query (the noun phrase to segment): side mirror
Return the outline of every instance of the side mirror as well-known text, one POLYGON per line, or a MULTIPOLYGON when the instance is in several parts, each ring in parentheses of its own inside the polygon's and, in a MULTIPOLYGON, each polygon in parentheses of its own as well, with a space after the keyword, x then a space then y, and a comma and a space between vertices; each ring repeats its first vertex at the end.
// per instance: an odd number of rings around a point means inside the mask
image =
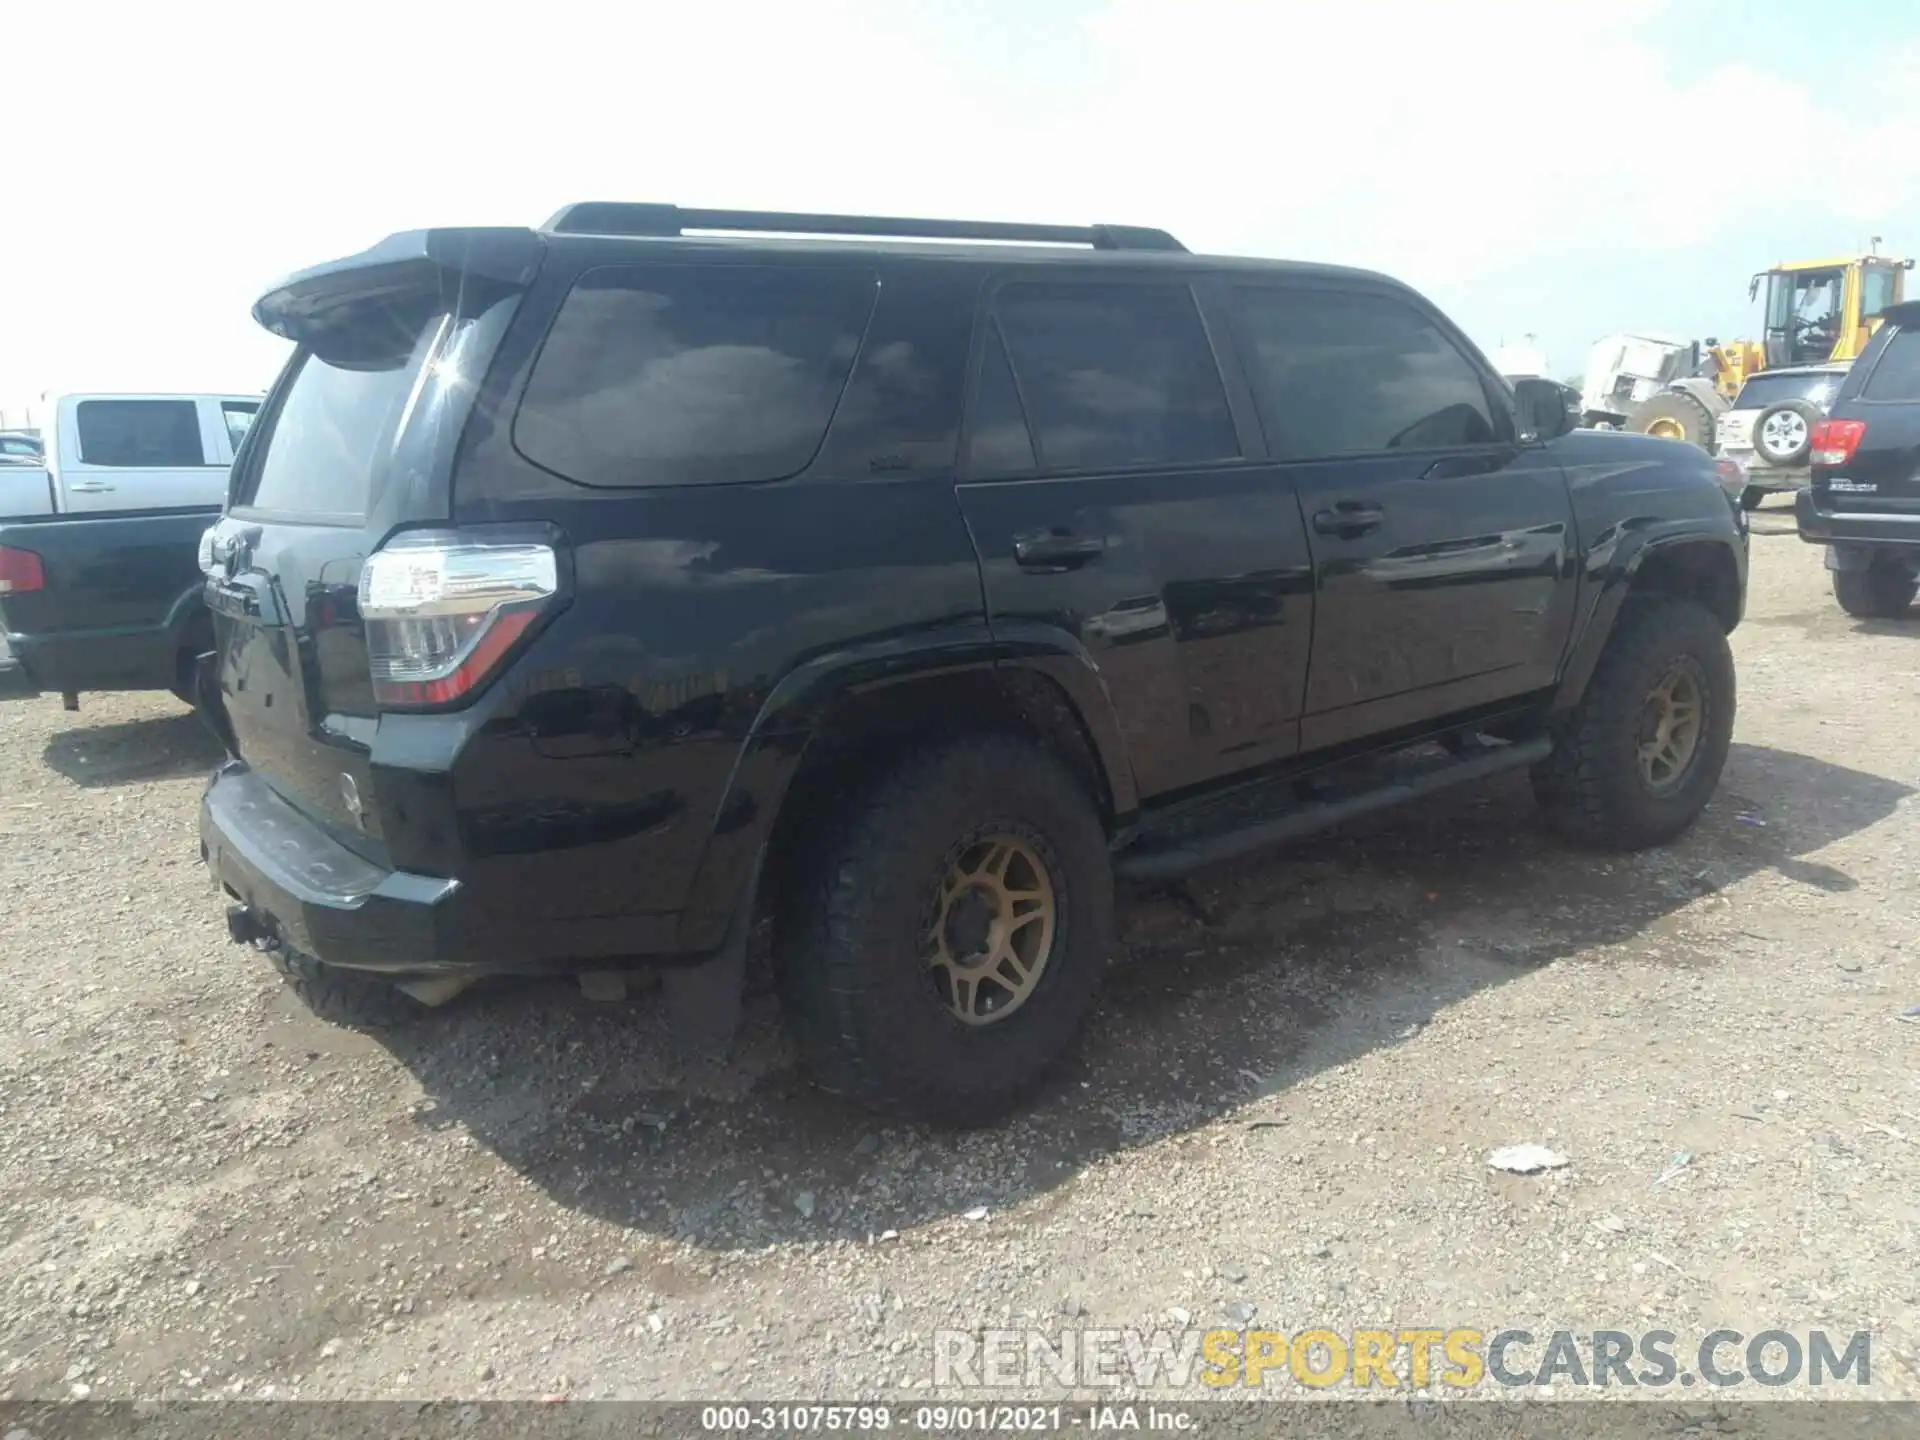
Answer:
POLYGON ((1518 429, 1522 441, 1547 441, 1568 433, 1576 427, 1579 410, 1579 397, 1567 387, 1553 381, 1534 377, 1523 377, 1513 381, 1518 429))

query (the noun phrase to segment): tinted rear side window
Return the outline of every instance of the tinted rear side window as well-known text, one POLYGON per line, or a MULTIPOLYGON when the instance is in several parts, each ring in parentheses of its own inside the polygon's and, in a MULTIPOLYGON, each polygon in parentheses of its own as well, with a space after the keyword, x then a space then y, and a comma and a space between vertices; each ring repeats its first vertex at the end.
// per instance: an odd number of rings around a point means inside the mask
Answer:
POLYGON ((1902 329, 1891 337, 1870 375, 1862 394, 1863 399, 1878 401, 1920 401, 1920 330, 1902 329))
POLYGON ((82 400, 75 408, 81 462, 88 465, 164 469, 206 466, 207 462, 201 436, 197 406, 193 400, 82 400))
POLYGON ((998 327, 989 320, 969 438, 970 474, 976 477, 1007 476, 1033 472, 1037 464, 1031 437, 998 327))
POLYGON ((532 371, 514 425, 514 443, 529 460, 578 483, 612 487, 742 483, 786 478, 806 468, 818 450, 860 347, 879 287, 874 274, 814 267, 708 265, 608 267, 583 275, 563 302, 532 371))
POLYGON ((1356 293, 1250 288, 1235 291, 1234 330, 1274 457, 1292 460, 1370 452, 1440 448, 1492 443, 1498 436, 1486 389, 1477 370, 1445 334, 1414 307, 1387 297, 1356 293))
MULTIPOLYGON (((1046 285, 1021 283, 1002 289, 993 308, 1043 468, 1060 471, 1230 459, 1241 454, 1222 382, 1191 291, 1185 286, 1046 285)), ((995 382, 990 367, 982 387, 995 382)))
POLYGON ((281 514, 354 518, 365 516, 378 472, 388 454, 421 368, 442 332, 445 317, 425 302, 375 305, 337 322, 318 348, 302 351, 271 421, 264 452, 253 464, 234 503, 281 514))

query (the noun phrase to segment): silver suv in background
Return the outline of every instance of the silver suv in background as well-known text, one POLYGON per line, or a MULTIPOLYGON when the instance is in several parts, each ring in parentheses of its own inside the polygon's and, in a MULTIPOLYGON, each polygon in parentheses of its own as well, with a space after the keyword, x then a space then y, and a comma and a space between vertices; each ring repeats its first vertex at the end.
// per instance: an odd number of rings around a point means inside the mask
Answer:
POLYGON ((1811 483, 1810 450, 1814 425, 1826 415, 1850 367, 1847 362, 1772 369, 1753 376, 1743 386, 1732 408, 1718 419, 1716 434, 1718 452, 1736 461, 1747 474, 1741 502, 1745 509, 1756 509, 1768 493, 1797 490, 1811 483))

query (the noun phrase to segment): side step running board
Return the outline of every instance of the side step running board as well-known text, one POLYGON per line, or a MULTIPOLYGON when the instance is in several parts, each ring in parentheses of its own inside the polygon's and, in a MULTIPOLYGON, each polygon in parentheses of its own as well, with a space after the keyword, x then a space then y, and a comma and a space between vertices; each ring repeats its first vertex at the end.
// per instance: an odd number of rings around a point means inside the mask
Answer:
POLYGON ((1390 781, 1376 788, 1332 800, 1302 803, 1269 818, 1208 835, 1185 838, 1172 845, 1154 846, 1150 835, 1116 855, 1113 867, 1118 878, 1135 882, 1172 880, 1206 867, 1314 833, 1351 819, 1462 784, 1534 765, 1552 753, 1551 739, 1540 735, 1482 752, 1409 778, 1390 781))

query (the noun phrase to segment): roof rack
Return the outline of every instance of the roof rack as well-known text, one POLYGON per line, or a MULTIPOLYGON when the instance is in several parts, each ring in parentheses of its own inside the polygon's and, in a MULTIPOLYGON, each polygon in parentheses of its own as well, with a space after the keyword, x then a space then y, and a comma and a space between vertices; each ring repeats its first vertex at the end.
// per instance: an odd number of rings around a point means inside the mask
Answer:
POLYGON ((551 233, 644 236, 677 236, 691 230, 890 238, 1022 242, 1088 246, 1098 250, 1186 252, 1186 247, 1164 230, 1118 225, 1070 226, 887 217, 681 208, 673 205, 617 202, 580 202, 563 207, 543 227, 551 233))

